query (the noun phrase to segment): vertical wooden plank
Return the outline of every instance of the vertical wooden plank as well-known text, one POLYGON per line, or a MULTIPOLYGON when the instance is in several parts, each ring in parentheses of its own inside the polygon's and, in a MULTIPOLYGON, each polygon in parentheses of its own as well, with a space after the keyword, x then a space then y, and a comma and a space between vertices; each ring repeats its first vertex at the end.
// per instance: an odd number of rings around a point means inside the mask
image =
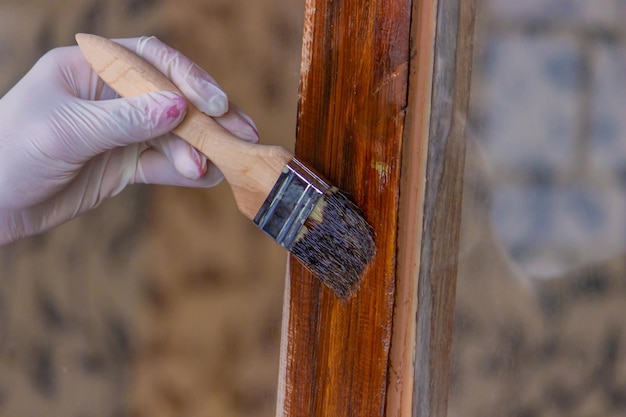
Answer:
POLYGON ((446 412, 464 154, 465 115, 467 110, 474 5, 472 0, 381 0, 365 1, 307 0, 306 7, 296 153, 352 195, 376 230, 378 252, 358 294, 348 301, 337 300, 295 261, 291 262, 286 291, 278 416, 443 416, 446 412))
POLYGON ((415 374, 417 294, 423 226, 428 140, 429 136, 435 49, 435 37, 437 25, 437 8, 439 0, 413 1, 412 10, 411 37, 411 52, 408 99, 403 146, 403 156, 401 182, 400 186, 402 191, 399 205, 398 252, 395 304, 389 366, 389 380, 387 406, 387 417, 411 416, 414 397, 414 372, 415 374))
POLYGON ((440 0, 438 7, 430 129, 428 150, 427 179, 424 210, 424 221, 418 285, 418 304, 416 342, 417 358, 416 362, 413 413, 415 417, 446 416, 449 385, 450 356, 452 343, 458 248, 460 228, 467 114, 469 105, 475 4, 473 0, 440 0))
POLYGON ((319 285, 297 261, 291 261, 284 318, 284 339, 278 414, 286 416, 384 416, 387 379, 387 367, 393 307, 398 199, 402 138, 407 91, 409 50, 410 0, 379 0, 361 1, 307 0, 306 8, 296 149, 298 155, 351 195, 376 230, 377 254, 356 296, 346 301, 339 300, 319 285))
POLYGON ((458 245, 461 210, 467 112, 469 103, 475 5, 474 0, 426 0, 414 2, 412 32, 413 42, 403 159, 399 224, 396 304, 390 359, 390 379, 387 408, 387 416, 445 416, 447 412, 450 358, 452 341, 458 245))

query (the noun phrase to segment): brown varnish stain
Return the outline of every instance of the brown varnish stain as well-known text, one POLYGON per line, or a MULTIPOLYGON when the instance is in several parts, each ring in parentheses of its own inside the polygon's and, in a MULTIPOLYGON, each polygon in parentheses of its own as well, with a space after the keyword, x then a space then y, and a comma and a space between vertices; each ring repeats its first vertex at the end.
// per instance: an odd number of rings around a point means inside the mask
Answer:
POLYGON ((296 261, 291 261, 284 321, 283 365, 278 415, 290 416, 375 416, 384 414, 389 348, 393 310, 397 216, 402 139, 407 92, 411 1, 340 2, 325 0, 307 0, 306 9, 296 148, 296 155, 320 172, 350 196, 363 211, 365 217, 373 227, 376 238, 376 256, 362 279, 360 290, 346 301, 338 299, 296 261), (387 167, 384 176, 372 165, 372 161, 387 167))

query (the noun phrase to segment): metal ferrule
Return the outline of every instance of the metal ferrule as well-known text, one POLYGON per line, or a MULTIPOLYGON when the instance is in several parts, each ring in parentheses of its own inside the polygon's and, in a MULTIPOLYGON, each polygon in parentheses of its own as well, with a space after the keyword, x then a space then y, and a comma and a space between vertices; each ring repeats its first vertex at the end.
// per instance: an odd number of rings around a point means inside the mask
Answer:
POLYGON ((316 204, 330 186, 327 182, 294 158, 284 166, 282 173, 254 219, 254 223, 286 249, 291 250, 301 229, 313 210, 316 204))

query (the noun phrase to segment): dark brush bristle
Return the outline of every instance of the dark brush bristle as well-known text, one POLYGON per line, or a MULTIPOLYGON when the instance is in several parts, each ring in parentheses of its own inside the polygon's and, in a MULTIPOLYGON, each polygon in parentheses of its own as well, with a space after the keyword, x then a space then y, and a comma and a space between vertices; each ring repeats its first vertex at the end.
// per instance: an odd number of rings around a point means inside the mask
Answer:
POLYGON ((346 298, 358 289, 362 274, 374 255, 375 249, 373 230, 364 218, 359 208, 335 187, 331 187, 319 201, 291 252, 326 285, 336 293, 339 297, 346 298))

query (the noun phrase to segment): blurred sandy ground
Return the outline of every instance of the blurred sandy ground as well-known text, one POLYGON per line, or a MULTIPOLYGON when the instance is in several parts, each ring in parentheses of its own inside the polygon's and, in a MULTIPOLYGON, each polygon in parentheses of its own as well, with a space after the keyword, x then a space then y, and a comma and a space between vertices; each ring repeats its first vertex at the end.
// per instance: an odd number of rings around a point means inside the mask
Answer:
MULTIPOLYGON (((29 239, 0 249, 0 416, 211 416, 268 416, 274 413, 277 376, 285 253, 239 214, 226 185, 209 190, 133 186, 92 213, 43 236, 29 239)), ((4 92, 25 73, 40 55, 53 47, 73 44, 73 33, 86 32, 112 37, 155 35, 188 55, 215 77, 230 97, 256 121, 263 141, 292 148, 294 139, 302 21, 304 2, 208 0, 3 0, 0 4, 0 90, 4 92)))

